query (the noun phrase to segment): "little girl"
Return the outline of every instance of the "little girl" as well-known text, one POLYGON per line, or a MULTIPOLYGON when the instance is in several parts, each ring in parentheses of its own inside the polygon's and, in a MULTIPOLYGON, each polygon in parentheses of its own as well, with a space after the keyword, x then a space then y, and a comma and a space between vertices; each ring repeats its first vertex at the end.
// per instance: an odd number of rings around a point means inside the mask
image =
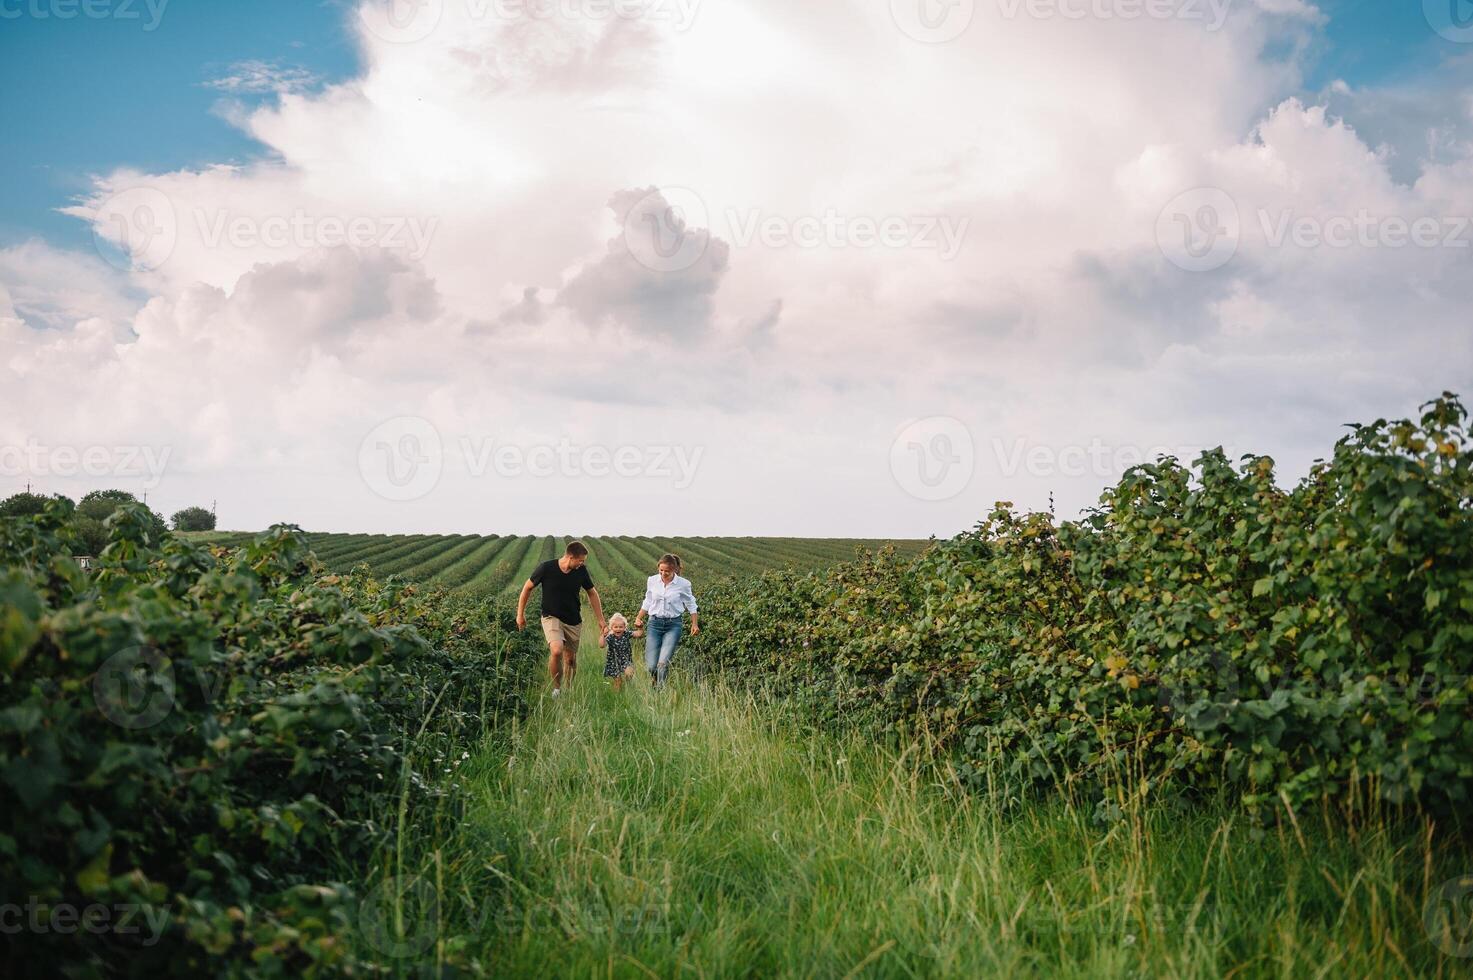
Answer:
POLYGON ((643 630, 629 631, 627 619, 621 613, 616 613, 609 618, 609 633, 605 636, 600 636, 599 644, 606 647, 606 658, 604 672, 605 678, 612 678, 614 690, 620 690, 626 677, 632 677, 634 670, 632 663, 632 638, 642 637, 643 630))

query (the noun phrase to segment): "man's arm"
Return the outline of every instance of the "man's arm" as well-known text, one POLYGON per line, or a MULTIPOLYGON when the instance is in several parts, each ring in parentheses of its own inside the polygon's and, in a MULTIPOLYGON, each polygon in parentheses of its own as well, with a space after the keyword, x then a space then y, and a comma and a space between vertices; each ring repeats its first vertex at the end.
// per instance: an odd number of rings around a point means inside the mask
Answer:
POLYGON ((601 633, 607 628, 602 608, 601 598, 596 588, 590 588, 588 591, 589 600, 600 628, 601 633))
POLYGON ((525 610, 530 597, 535 587, 534 582, 529 579, 524 585, 520 594, 517 608, 516 623, 519 630, 525 628, 526 623, 525 610))

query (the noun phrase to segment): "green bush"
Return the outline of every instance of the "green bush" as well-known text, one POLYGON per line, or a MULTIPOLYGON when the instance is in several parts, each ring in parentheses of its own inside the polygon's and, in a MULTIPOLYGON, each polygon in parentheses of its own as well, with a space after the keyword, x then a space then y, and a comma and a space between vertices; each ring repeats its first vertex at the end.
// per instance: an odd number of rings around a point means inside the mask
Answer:
POLYGON ((1099 788, 1126 773, 1149 787, 1236 788, 1250 808, 1284 799, 1292 806, 1368 788, 1376 799, 1448 809, 1465 805, 1473 784, 1473 466, 1464 406, 1447 394, 1427 406, 1421 420, 1359 425, 1292 491, 1276 487, 1271 459, 1247 458, 1236 467, 1219 451, 1204 453, 1191 469, 1170 458, 1131 470, 1081 521, 1058 524, 1047 514, 1018 515, 1005 503, 976 528, 908 563, 885 553, 836 571, 799 580, 776 577, 704 596, 710 629, 693 644, 699 656, 808 704, 823 718, 930 735, 955 755, 961 774, 979 783, 1001 763, 1004 775, 1020 785, 1099 788))
POLYGON ((69 557, 70 508, 57 503, 38 519, 0 521, 0 776, 8 801, 0 813, 0 874, 8 900, 46 907, 42 928, 0 935, 0 960, 55 973, 94 974, 126 964, 127 973, 336 973, 354 970, 343 934, 354 926, 357 897, 351 885, 332 879, 333 870, 365 861, 384 843, 398 806, 452 792, 435 774, 449 747, 474 741, 498 713, 518 711, 526 643, 458 598, 323 572, 296 529, 276 528, 235 551, 208 550, 175 537, 155 542, 151 513, 126 503, 108 518, 109 542, 89 575, 69 557), (134 924, 159 921, 159 935, 116 928, 63 934, 57 907, 135 908, 134 924))

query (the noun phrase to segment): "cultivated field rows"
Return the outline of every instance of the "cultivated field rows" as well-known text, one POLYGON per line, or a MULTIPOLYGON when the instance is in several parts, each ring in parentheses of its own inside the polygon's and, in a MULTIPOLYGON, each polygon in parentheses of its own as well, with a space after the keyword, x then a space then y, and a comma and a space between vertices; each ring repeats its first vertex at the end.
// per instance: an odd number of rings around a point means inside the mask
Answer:
MULTIPOLYGON (((517 589, 540 561, 559 555, 570 537, 525 535, 390 535, 317 533, 308 535, 316 554, 329 568, 341 572, 365 563, 377 574, 482 593, 498 593, 517 589)), ((857 552, 892 545, 905 554, 919 553, 930 542, 913 540, 735 537, 659 538, 624 536, 581 536, 590 549, 589 569, 597 585, 606 589, 634 587, 653 571, 661 555, 670 552, 681 556, 684 575, 697 579, 749 575, 788 568, 805 572, 850 560, 857 552)), ((190 537, 211 544, 240 545, 254 537, 249 532, 213 532, 190 537)))

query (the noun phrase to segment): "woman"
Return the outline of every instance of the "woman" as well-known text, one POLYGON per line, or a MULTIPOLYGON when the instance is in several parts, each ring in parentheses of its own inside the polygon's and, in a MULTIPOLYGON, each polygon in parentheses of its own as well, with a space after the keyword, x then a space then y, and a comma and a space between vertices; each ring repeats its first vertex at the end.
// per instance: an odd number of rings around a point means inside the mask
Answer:
POLYGON ((689 581, 679 575, 681 567, 680 559, 672 554, 666 554, 659 560, 657 573, 647 580, 646 594, 635 622, 636 629, 640 628, 648 616, 649 624, 646 636, 646 662, 653 684, 660 687, 665 683, 669 664, 673 657, 682 632, 682 613, 690 612, 691 636, 699 635, 698 607, 689 581))

